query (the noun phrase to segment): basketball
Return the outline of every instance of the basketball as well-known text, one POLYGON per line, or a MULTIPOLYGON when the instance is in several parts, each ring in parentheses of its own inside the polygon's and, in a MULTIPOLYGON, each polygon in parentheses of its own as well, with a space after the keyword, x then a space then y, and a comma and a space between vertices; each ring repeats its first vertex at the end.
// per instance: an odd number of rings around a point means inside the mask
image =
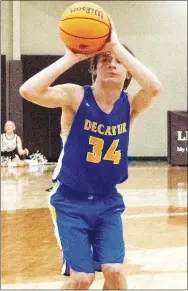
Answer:
POLYGON ((95 52, 101 49, 105 44, 108 40, 110 32, 110 21, 106 12, 99 6, 93 3, 85 2, 77 2, 66 9, 63 13, 61 17, 60 26, 59 24, 61 38, 67 47, 74 52, 87 54, 95 52))

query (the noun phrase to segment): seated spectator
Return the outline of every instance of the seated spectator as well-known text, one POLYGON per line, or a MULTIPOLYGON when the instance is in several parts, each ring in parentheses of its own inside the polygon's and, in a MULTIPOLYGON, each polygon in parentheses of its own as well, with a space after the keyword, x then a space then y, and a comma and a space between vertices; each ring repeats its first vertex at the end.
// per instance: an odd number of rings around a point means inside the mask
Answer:
POLYGON ((15 135, 16 128, 15 123, 12 121, 7 121, 5 124, 4 128, 4 132, 1 136, 1 166, 24 166, 28 165, 26 158, 29 154, 29 152, 27 148, 23 149, 22 144, 21 138, 16 134, 15 135))

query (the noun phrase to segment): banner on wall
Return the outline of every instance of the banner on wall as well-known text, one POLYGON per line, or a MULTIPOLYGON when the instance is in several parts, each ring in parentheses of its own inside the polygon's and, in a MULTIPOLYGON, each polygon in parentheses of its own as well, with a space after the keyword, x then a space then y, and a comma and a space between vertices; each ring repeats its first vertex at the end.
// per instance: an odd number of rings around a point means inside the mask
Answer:
POLYGON ((168 111, 168 163, 175 166, 188 165, 188 112, 184 111, 168 111))

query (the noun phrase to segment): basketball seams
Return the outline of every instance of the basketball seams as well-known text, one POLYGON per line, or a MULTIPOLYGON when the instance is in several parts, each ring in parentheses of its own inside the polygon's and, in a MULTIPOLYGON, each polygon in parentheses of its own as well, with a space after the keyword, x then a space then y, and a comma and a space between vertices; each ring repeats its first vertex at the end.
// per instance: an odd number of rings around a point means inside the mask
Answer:
POLYGON ((94 18, 80 17, 73 17, 69 18, 61 19, 61 22, 68 20, 77 19, 83 19, 96 21, 101 23, 105 25, 110 29, 110 25, 109 25, 106 23, 102 21, 98 20, 94 18))
POLYGON ((109 33, 108 33, 105 35, 99 37, 95 37, 93 38, 87 37, 77 36, 69 33, 65 31, 60 27, 59 27, 62 32, 73 37, 79 38, 82 39, 100 39, 105 37, 109 35, 109 33))

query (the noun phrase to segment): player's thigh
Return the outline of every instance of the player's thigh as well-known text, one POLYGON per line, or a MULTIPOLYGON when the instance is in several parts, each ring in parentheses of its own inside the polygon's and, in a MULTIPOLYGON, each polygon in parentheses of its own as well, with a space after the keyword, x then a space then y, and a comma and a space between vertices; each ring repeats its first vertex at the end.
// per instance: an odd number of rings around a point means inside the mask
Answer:
POLYGON ((107 203, 106 207, 109 211, 104 210, 104 216, 99 225, 95 231, 93 238, 93 249, 96 260, 102 264, 107 263, 123 263, 125 254, 125 246, 123 232, 123 225, 121 216, 125 209, 125 205, 124 204, 123 199, 119 193, 117 196, 113 198, 107 203))
POLYGON ((80 272, 93 273, 94 271, 93 264, 93 260, 90 241, 89 236, 89 231, 87 223, 82 217, 80 211, 83 211, 82 206, 81 208, 78 201, 75 202, 65 197, 61 191, 61 187, 57 188, 53 193, 50 198, 50 204, 51 212, 53 212, 53 221, 56 226, 56 228, 59 238, 60 243, 63 250, 63 255, 66 262, 68 263, 69 267, 76 271, 80 272))

